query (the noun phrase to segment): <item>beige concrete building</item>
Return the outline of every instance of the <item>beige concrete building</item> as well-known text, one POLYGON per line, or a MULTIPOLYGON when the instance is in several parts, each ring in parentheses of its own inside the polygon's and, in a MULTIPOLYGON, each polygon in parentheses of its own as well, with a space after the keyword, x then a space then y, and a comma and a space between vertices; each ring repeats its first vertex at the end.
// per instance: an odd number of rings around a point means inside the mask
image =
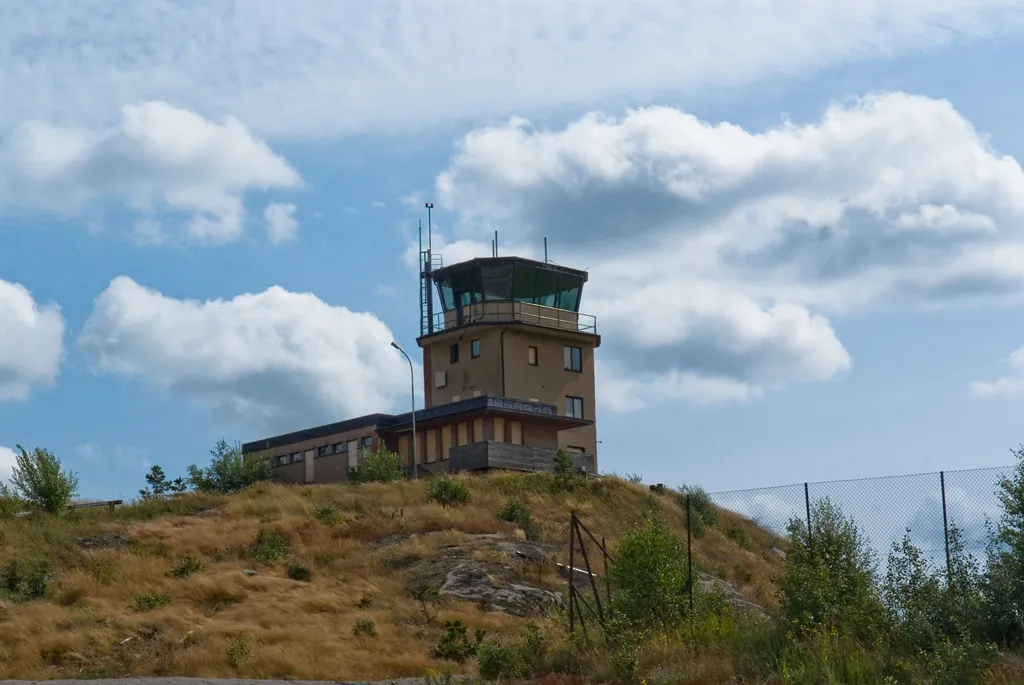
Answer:
MULTIPOLYGON (((490 257, 423 271, 424 289, 436 286, 442 310, 434 315, 430 290, 422 297, 423 311, 419 344, 423 353, 425 409, 416 411, 417 470, 425 471, 501 468, 528 470, 549 469, 558 448, 567 451, 579 467, 596 472, 597 447, 595 413, 594 353, 600 342, 594 317, 578 312, 587 272, 517 257, 490 257)), ((247 443, 243 448, 244 454, 263 453, 274 465, 274 476, 282 481, 303 483, 344 481, 364 450, 382 445, 400 454, 412 472, 412 415, 374 414, 247 443)))

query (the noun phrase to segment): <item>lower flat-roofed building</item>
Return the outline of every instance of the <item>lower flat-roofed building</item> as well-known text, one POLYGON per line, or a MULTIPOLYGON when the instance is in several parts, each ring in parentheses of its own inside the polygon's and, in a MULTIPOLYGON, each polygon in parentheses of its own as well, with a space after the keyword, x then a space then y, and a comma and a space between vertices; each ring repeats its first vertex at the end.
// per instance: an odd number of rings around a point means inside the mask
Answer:
MULTIPOLYGON (((484 395, 415 411, 417 470, 423 475, 438 472, 499 469, 534 471, 551 470, 559 445, 559 432, 592 425, 594 421, 560 414, 555 405, 484 395)), ((274 480, 298 484, 344 482, 348 480, 348 471, 357 465, 362 452, 382 446, 400 455, 411 475, 413 462, 412 414, 373 414, 243 444, 243 454, 249 457, 258 455, 272 464, 274 480)), ((565 449, 576 467, 593 474, 596 464, 595 455, 570 447, 565 449)))

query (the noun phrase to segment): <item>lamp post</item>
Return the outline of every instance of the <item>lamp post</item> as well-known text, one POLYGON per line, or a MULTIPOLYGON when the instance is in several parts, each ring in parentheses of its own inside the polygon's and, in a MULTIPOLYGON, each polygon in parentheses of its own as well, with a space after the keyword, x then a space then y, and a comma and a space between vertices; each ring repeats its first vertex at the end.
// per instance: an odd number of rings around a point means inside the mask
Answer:
POLYGON ((396 342, 392 341, 390 345, 400 352, 406 359, 409 365, 410 371, 411 402, 412 440, 413 479, 418 479, 418 462, 417 439, 415 413, 415 375, 413 365, 410 357, 396 342))

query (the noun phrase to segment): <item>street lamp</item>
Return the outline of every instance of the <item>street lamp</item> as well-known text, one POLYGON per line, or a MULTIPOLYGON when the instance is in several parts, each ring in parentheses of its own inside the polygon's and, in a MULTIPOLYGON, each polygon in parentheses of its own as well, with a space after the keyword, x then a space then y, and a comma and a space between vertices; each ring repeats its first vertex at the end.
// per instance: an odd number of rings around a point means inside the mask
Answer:
POLYGON ((413 478, 418 480, 418 462, 417 439, 415 415, 415 375, 413 365, 410 357, 396 342, 392 341, 390 345, 400 352, 406 359, 409 365, 410 371, 411 402, 412 436, 412 448, 413 478))

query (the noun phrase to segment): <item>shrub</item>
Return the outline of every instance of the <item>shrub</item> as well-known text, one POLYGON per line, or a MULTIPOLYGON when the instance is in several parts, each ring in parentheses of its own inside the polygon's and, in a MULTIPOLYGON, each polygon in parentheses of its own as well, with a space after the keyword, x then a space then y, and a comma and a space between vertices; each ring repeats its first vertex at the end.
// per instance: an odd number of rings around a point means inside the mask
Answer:
POLYGON ((986 632, 989 638, 1004 644, 1018 645, 1024 642, 1024 626, 1020 618, 1024 613, 1024 444, 1013 451, 1017 462, 1010 477, 1001 480, 996 493, 1002 508, 1002 515, 992 531, 993 535, 988 552, 988 561, 984 581, 986 632))
POLYGON ((276 532, 261 530, 254 541, 246 551, 246 556, 251 559, 267 563, 278 560, 286 554, 288 547, 288 539, 283 535, 276 532))
POLYGON ((818 628, 846 630, 852 635, 867 637, 877 628, 883 611, 874 582, 875 564, 873 554, 852 519, 847 518, 828 498, 815 502, 812 509, 812 527, 810 533, 801 517, 792 519, 787 526, 791 541, 779 585, 784 613, 791 621, 806 629, 818 628))
POLYGON ((358 636, 373 637, 378 636, 374 622, 368 619, 361 619, 356 621, 353 630, 354 635, 358 636))
POLYGON ((615 555, 615 562, 609 570, 609 578, 613 588, 612 612, 618 622, 625 627, 639 627, 653 622, 666 629, 680 624, 687 612, 689 602, 687 557, 685 544, 672 534, 660 523, 650 520, 642 529, 624 536, 615 555))
POLYGON ((351 483, 393 482, 405 479, 405 469, 400 456, 380 445, 377 449, 365 451, 361 454, 356 467, 349 470, 349 479, 351 483))
POLYGON ((162 593, 151 592, 136 596, 134 606, 137 611, 148 611, 161 606, 169 605, 171 601, 170 597, 162 593))
POLYGON ((23 503, 2 483, 0 483, 0 520, 12 518, 24 509, 23 503))
POLYGON ((431 658, 442 659, 463 663, 471 657, 476 655, 479 645, 483 642, 484 630, 477 630, 475 634, 475 641, 470 641, 467 634, 468 629, 465 623, 460 620, 447 622, 443 633, 438 643, 431 651, 431 658))
POLYGON ((322 523, 326 525, 334 525, 338 523, 341 518, 337 508, 331 505, 327 505, 316 508, 315 517, 322 523))
POLYGON ((309 568, 300 564, 293 564, 288 567, 287 572, 288 577, 293 580, 303 582, 310 582, 312 578, 312 574, 309 568))
POLYGON ((235 636, 227 650, 226 655, 229 663, 234 669, 239 667, 250 657, 250 650, 245 640, 241 637, 235 636))
POLYGON ((11 560, 3 570, 2 579, 3 588, 15 599, 40 599, 46 596, 51 574, 51 567, 48 562, 40 561, 25 563, 18 560, 11 560))
POLYGON ((184 577, 202 571, 204 567, 203 563, 194 557, 190 556, 184 556, 177 559, 174 564, 171 571, 171 575, 175 577, 184 577))
POLYGON ((518 638, 510 642, 494 641, 481 642, 476 648, 476 657, 480 676, 487 681, 493 681, 501 679, 528 679, 539 674, 545 653, 545 643, 537 625, 529 624, 518 638))
POLYGON ((466 483, 447 474, 440 474, 430 477, 427 483, 427 491, 428 501, 435 502, 445 507, 469 503, 471 496, 470 490, 466 483))
MULTIPOLYGON (((47 449, 37 447, 30 453, 21 446, 17 445, 16 460, 10 479, 11 491, 18 498, 50 514, 59 514, 64 512, 77 493, 78 481, 77 475, 64 469, 59 459, 47 449)), ((10 492, 5 492, 0 495, 9 496, 10 492)))
POLYGON ((243 455, 239 444, 230 445, 222 439, 210 450, 211 458, 210 465, 202 469, 193 464, 188 467, 188 481, 192 488, 204 492, 232 493, 241 491, 258 482, 268 480, 270 476, 270 468, 265 461, 262 454, 251 455, 247 458, 243 455))
POLYGON ((689 523, 692 534, 696 537, 702 537, 708 528, 717 522, 717 512, 708 494, 703 488, 684 484, 678 488, 679 495, 678 502, 684 513, 687 511, 687 499, 689 499, 689 508, 691 520, 689 523))
POLYGON ((514 524, 523 530, 526 535, 527 539, 536 540, 540 538, 540 526, 532 518, 529 508, 522 500, 517 497, 509 497, 498 514, 498 518, 503 521, 514 524))

